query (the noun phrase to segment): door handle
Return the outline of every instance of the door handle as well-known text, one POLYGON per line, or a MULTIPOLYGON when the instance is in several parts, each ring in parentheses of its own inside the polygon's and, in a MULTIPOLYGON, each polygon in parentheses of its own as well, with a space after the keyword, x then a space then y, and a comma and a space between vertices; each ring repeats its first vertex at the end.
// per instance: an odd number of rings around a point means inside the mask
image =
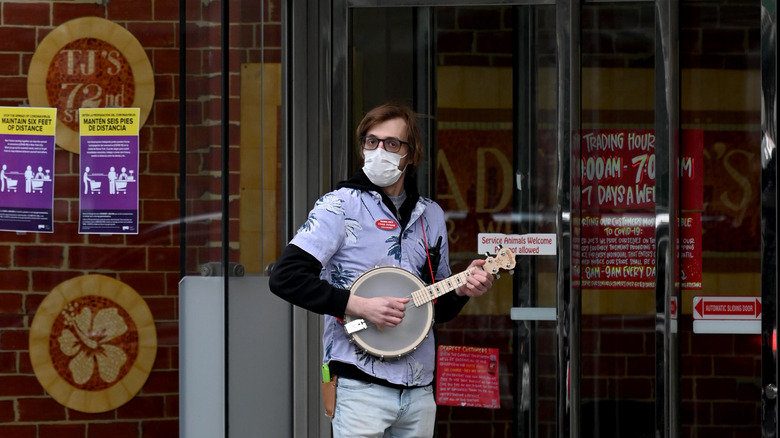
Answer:
POLYGON ((770 383, 764 387, 764 394, 767 399, 772 400, 776 399, 778 394, 777 393, 777 386, 774 384, 770 383))

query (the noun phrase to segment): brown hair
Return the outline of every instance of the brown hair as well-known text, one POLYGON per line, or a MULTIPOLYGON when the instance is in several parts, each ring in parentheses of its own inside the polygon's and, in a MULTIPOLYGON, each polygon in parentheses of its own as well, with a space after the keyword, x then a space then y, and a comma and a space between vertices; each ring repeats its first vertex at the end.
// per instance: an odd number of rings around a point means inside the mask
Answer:
POLYGON ((356 131, 358 148, 361 148, 360 137, 364 136, 373 126, 395 118, 402 118, 405 122, 406 128, 405 139, 400 139, 409 143, 409 160, 414 165, 418 164, 423 158, 423 148, 421 147, 422 139, 416 113, 409 107, 403 104, 391 102, 387 102, 369 111, 360 123, 356 131))

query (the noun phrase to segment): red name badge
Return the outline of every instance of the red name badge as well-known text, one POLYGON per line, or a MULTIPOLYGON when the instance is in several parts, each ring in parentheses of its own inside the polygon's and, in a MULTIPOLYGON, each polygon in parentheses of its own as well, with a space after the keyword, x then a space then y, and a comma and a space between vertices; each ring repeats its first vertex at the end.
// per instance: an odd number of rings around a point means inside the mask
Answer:
POLYGON ((388 219, 381 219, 376 221, 376 225, 378 229, 390 231, 395 229, 399 226, 398 225, 395 221, 388 219))

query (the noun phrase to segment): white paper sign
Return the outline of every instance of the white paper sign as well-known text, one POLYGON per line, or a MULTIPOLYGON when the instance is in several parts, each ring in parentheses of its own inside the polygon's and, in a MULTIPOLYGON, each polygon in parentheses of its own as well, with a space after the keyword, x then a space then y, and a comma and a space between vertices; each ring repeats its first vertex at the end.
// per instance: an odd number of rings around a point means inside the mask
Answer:
POLYGON ((556 234, 550 233, 532 233, 520 235, 514 234, 509 235, 498 233, 480 233, 478 236, 478 252, 482 254, 487 253, 494 254, 498 252, 499 246, 509 249, 517 255, 556 255, 557 243, 556 234))

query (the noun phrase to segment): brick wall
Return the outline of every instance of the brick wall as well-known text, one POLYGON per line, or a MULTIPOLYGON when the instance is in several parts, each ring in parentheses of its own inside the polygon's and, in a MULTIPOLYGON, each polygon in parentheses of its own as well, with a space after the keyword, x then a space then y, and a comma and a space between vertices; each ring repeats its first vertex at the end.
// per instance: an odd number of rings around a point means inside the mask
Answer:
POLYGON ((141 132, 139 182, 140 195, 139 234, 135 236, 78 235, 78 176, 79 156, 58 147, 55 153, 55 221, 53 234, 20 234, 0 232, 0 264, 3 280, 0 290, 0 435, 5 438, 28 437, 170 437, 178 435, 178 356, 177 285, 179 278, 178 232, 171 226, 157 228, 157 223, 178 218, 179 202, 176 194, 178 175, 178 98, 176 91, 178 70, 176 36, 178 25, 178 1, 116 0, 105 6, 93 2, 61 1, 1 1, 0 46, 3 61, 0 70, 0 105, 14 106, 26 103, 27 95, 26 81, 29 63, 38 43, 53 29, 71 19, 87 16, 106 18, 127 28, 146 50, 155 74, 155 102, 149 117, 141 132), (86 414, 66 408, 49 397, 34 376, 28 353, 28 330, 38 306, 49 291, 64 280, 90 273, 106 274, 128 284, 145 299, 155 318, 159 346, 153 370, 138 396, 116 410, 98 414, 86 414))

